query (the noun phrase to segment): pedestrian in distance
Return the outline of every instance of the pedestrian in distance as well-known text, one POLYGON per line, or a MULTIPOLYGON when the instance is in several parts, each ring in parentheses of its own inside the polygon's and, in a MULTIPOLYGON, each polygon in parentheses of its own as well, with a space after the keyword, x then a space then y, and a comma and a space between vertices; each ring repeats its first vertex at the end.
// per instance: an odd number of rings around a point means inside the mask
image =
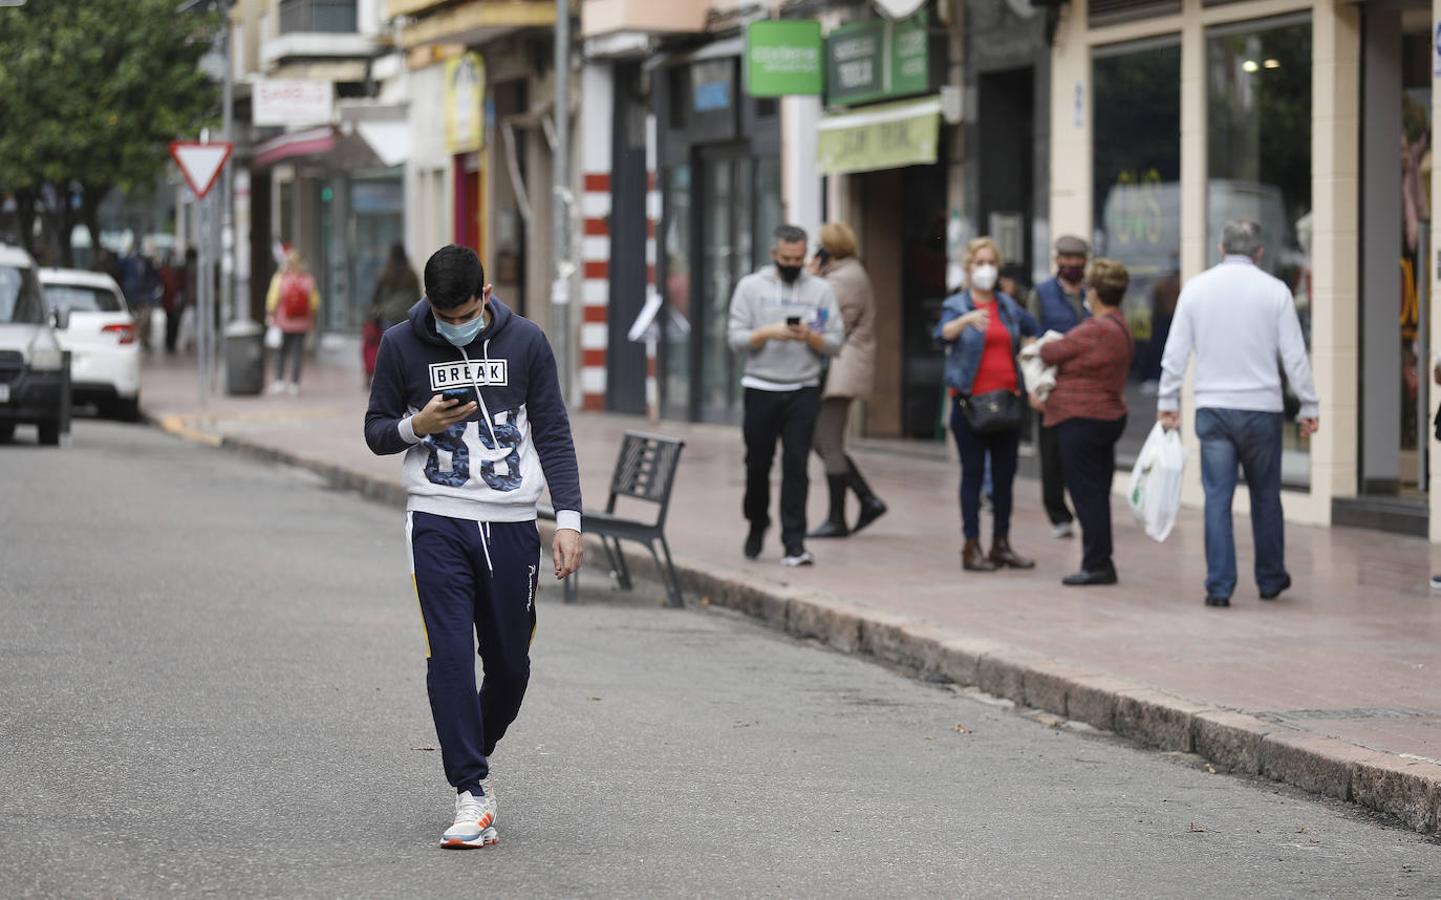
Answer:
POLYGON ((1195 429, 1201 444, 1201 474, 1205 497, 1206 606, 1228 607, 1237 581, 1232 512, 1239 468, 1244 474, 1250 494, 1256 580, 1262 600, 1273 600, 1292 585, 1284 560, 1284 521, 1280 495, 1284 399, 1280 367, 1300 401, 1299 422, 1302 437, 1315 434, 1319 426, 1319 403, 1292 293, 1283 282, 1259 268, 1264 251, 1260 224, 1238 218, 1223 225, 1220 245, 1223 261, 1184 284, 1163 355, 1157 419, 1166 429, 1180 426, 1180 393, 1191 355, 1195 353, 1195 429))
POLYGON ((364 427, 367 444, 377 456, 404 452, 403 479, 408 495, 406 525, 412 576, 426 641, 428 694, 446 776, 455 791, 454 821, 439 839, 443 848, 484 847, 499 840, 489 758, 519 712, 530 675, 529 647, 535 631, 541 541, 536 522, 538 499, 547 484, 557 511, 552 549, 554 577, 563 580, 581 567, 581 494, 574 446, 553 352, 541 329, 494 298, 477 255, 468 248, 448 246, 433 253, 424 269, 425 296, 382 339, 364 427), (485 670, 477 692, 475 664, 477 649, 485 670))
POLYGON ((1113 260, 1098 257, 1091 265, 1086 300, 1089 315, 1061 338, 1041 344, 1039 354, 1044 363, 1057 367, 1056 383, 1044 405, 1043 429, 1051 429, 1058 439, 1060 456, 1064 458, 1064 478, 1081 525, 1083 552, 1081 570, 1062 579, 1066 586, 1110 585, 1118 582, 1112 556, 1111 488, 1115 467, 1115 447, 1125 429, 1127 415, 1124 393, 1135 347, 1121 307, 1130 282, 1126 267, 1113 260))
POLYGON ((371 307, 363 327, 362 355, 367 381, 373 377, 380 339, 384 332, 393 326, 407 320, 410 309, 421 295, 419 280, 409 262, 403 244, 397 241, 391 248, 387 262, 377 281, 372 294, 371 307))
POLYGON ((978 237, 968 244, 964 264, 968 288, 945 299, 933 337, 946 347, 945 378, 952 401, 950 422, 961 460, 960 504, 965 542, 961 553, 963 570, 989 572, 1002 568, 1031 569, 1036 563, 1015 553, 1008 538, 1021 431, 1026 419, 1021 376, 1016 358, 1022 343, 1037 337, 1037 323, 1015 299, 996 289, 1001 256, 997 244, 989 237, 978 237), (993 544, 989 553, 983 552, 980 542, 981 495, 988 460, 992 475, 993 544))
MULTIPOLYGON (((1067 235, 1058 238, 1055 244, 1055 277, 1040 283, 1033 288, 1028 297, 1028 311, 1038 320, 1041 332, 1054 331, 1064 335, 1091 315, 1086 304, 1087 292, 1084 283, 1089 246, 1082 238, 1067 235)), ((1070 538, 1073 534, 1074 516, 1066 504, 1063 456, 1059 444, 1059 435, 1054 426, 1041 425, 1038 438, 1043 502, 1055 538, 1070 538)))
POLYGON ((835 294, 844 328, 844 341, 839 355, 829 362, 814 438, 814 449, 825 465, 829 495, 828 519, 806 536, 813 538, 841 538, 862 530, 886 512, 887 507, 874 493, 845 449, 845 430, 853 400, 867 396, 873 389, 876 345, 873 285, 857 256, 857 243, 853 230, 845 223, 827 223, 820 228, 820 248, 812 261, 812 272, 827 280, 835 294), (845 508, 848 491, 855 493, 860 503, 859 517, 853 529, 847 523, 845 508))
POLYGON ((826 280, 805 272, 807 234, 795 225, 782 225, 775 230, 771 264, 739 280, 729 306, 728 341, 732 350, 744 357, 744 425, 746 481, 743 509, 750 528, 743 549, 747 560, 759 558, 770 523, 770 474, 778 441, 783 445, 780 508, 784 554, 781 564, 791 567, 814 564, 814 557, 805 547, 808 482, 807 465, 819 409, 824 359, 838 355, 844 339, 844 326, 834 292, 826 280))
POLYGON ((287 391, 293 395, 298 394, 306 341, 314 326, 321 299, 314 277, 306 270, 303 258, 298 250, 292 249, 286 253, 282 267, 271 279, 266 298, 267 324, 278 328, 282 333, 282 343, 277 355, 275 379, 270 388, 271 395, 287 391), (286 384, 285 379, 287 360, 291 366, 290 384, 286 384))

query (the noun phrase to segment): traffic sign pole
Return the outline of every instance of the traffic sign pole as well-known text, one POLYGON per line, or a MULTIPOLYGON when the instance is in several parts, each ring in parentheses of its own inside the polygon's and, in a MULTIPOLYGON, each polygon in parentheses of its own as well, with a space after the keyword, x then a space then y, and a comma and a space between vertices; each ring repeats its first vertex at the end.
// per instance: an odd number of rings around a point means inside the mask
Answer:
POLYGON ((200 142, 176 141, 171 143, 170 152, 186 181, 196 196, 197 225, 196 238, 199 272, 197 278, 197 315, 196 334, 201 404, 206 403, 210 394, 216 362, 216 267, 221 261, 221 217, 215 209, 213 199, 207 196, 224 170, 233 150, 231 142, 210 142, 208 130, 203 131, 200 142))

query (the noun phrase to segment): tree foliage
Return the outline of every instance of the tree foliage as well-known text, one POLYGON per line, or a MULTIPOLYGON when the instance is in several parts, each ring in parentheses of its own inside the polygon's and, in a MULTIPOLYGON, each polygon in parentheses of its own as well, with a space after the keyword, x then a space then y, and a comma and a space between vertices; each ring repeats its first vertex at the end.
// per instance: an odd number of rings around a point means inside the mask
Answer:
MULTIPOLYGON (((221 22, 214 14, 178 13, 176 0, 30 0, 22 8, 0 8, 0 192, 12 192, 21 207, 51 198, 49 213, 56 217, 63 259, 70 262, 69 233, 78 218, 89 226, 97 242, 95 208, 111 189, 149 183, 162 172, 168 160, 167 143, 194 134, 219 113, 219 89, 197 64, 211 46, 221 22)), ((31 237, 22 217, 22 241, 31 237)))

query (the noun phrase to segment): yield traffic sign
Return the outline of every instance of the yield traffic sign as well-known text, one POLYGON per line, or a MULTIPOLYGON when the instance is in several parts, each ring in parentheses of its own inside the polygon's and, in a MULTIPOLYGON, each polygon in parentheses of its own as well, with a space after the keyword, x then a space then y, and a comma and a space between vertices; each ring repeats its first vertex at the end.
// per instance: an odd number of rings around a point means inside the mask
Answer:
POLYGON ((170 152, 190 187, 198 198, 203 198, 209 191, 232 153, 233 145, 228 142, 218 142, 208 143, 177 141, 170 144, 170 152))

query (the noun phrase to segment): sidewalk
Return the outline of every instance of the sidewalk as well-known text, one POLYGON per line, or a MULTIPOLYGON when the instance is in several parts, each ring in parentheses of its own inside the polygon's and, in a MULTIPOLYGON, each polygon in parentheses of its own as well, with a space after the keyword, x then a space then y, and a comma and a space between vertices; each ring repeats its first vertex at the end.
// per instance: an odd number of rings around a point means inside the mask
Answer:
MULTIPOLYGON (((844 649, 858 649, 1169 749, 1194 750, 1227 767, 1269 776, 1391 813, 1420 831, 1441 829, 1441 600, 1428 591, 1434 553, 1425 541, 1363 531, 1288 526, 1288 564, 1296 585, 1277 602, 1262 603, 1250 581, 1249 524, 1237 520, 1238 565, 1243 577, 1230 609, 1205 608, 1201 515, 1188 509, 1164 546, 1148 540, 1116 503, 1116 559, 1123 584, 1113 589, 1062 589, 1058 579, 1078 565, 1079 540, 1053 540, 1033 481, 1019 479, 1012 542, 1039 562, 1033 573, 963 574, 959 564, 958 471, 948 462, 860 450, 856 461, 892 511, 857 539, 810 542, 819 563, 812 569, 782 570, 775 528, 763 559, 748 563, 741 554, 742 447, 738 429, 581 413, 574 422, 587 505, 601 506, 621 434, 630 427, 676 435, 686 441, 668 532, 692 602, 698 591, 844 649)), ((374 458, 363 443, 361 427, 366 398, 359 372, 319 366, 307 368, 301 397, 215 398, 200 410, 192 364, 157 359, 144 372, 143 398, 150 419, 186 436, 268 448, 300 463, 398 486, 399 458, 374 458)), ((814 523, 824 516, 824 482, 813 465, 810 516, 814 523)))

